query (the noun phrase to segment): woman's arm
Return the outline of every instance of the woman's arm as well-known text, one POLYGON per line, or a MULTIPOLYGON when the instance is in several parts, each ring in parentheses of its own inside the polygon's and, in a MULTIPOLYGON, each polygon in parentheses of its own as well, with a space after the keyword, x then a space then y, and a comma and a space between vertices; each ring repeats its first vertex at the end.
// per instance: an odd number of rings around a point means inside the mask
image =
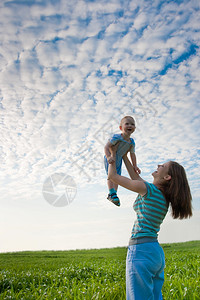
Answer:
POLYGON ((108 163, 113 163, 114 161, 113 153, 112 148, 112 143, 111 145, 110 141, 108 141, 104 148, 106 159, 107 157, 108 163))
POLYGON ((136 171, 137 174, 140 174, 141 172, 142 171, 138 168, 137 163, 136 157, 135 153, 130 152, 130 156, 132 163, 133 166, 135 171, 136 171))
POLYGON ((124 155, 123 158, 124 162, 130 177, 133 180, 137 180, 144 181, 135 171, 132 164, 131 163, 128 158, 127 155, 124 155))
MULTIPOLYGON (((117 174, 116 168, 116 164, 114 162, 113 164, 109 164, 108 171, 108 179, 121 186, 125 188, 140 194, 141 196, 145 195, 147 191, 146 186, 143 180, 132 180, 128 178, 117 174)), ((137 175, 138 177, 140 176, 138 175, 137 175)))

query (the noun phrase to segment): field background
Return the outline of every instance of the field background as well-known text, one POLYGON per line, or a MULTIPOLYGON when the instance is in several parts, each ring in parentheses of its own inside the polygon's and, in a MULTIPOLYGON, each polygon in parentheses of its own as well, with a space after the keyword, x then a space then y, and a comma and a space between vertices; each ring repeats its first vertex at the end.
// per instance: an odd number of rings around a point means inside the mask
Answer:
MULTIPOLYGON (((63 251, 48 251, 5 253, 0 253, 0 299, 68 299, 86 299, 90 300, 95 299, 104 299, 108 300, 119 299, 125 299, 125 264, 127 247, 118 247, 120 248, 87 250, 63 251)), ((165 282, 163 288, 163 298, 167 300, 171 299, 182 300, 180 299, 193 300, 200 299, 200 241, 191 241, 191 242, 167 244, 162 244, 166 256, 165 282)))

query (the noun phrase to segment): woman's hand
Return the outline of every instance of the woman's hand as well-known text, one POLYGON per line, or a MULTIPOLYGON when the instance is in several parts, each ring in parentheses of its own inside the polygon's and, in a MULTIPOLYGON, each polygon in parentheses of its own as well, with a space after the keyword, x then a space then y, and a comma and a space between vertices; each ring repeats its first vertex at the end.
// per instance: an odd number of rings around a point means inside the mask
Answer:
POLYGON ((123 157, 123 160, 125 164, 127 170, 131 179, 134 180, 138 180, 143 181, 143 179, 139 176, 139 172, 137 172, 137 168, 135 171, 135 169, 131 163, 128 157, 127 158, 127 154, 126 153, 123 157))
POLYGON ((141 172, 141 170, 136 166, 135 165, 134 169, 137 174, 140 174, 141 172))
POLYGON ((108 163, 111 164, 115 162, 115 158, 112 156, 111 156, 107 158, 108 163))

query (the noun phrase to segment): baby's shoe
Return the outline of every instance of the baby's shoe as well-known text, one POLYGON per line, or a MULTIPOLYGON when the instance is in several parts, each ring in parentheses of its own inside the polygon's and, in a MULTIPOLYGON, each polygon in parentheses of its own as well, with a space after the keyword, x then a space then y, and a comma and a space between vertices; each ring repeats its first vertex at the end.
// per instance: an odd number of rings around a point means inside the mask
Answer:
POLYGON ((108 195, 107 199, 113 203, 117 206, 120 206, 120 201, 116 193, 111 193, 113 194, 108 194, 108 195))

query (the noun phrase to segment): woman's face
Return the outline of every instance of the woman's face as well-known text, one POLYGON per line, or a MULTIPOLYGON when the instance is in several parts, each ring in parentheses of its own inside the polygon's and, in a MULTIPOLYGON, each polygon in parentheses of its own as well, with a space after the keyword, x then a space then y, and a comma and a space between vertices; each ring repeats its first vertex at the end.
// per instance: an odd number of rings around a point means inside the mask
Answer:
POLYGON ((152 173, 153 177, 161 180, 164 179, 169 179, 169 175, 171 180, 171 176, 168 174, 170 163, 170 161, 163 164, 159 165, 158 164, 157 170, 152 173))

